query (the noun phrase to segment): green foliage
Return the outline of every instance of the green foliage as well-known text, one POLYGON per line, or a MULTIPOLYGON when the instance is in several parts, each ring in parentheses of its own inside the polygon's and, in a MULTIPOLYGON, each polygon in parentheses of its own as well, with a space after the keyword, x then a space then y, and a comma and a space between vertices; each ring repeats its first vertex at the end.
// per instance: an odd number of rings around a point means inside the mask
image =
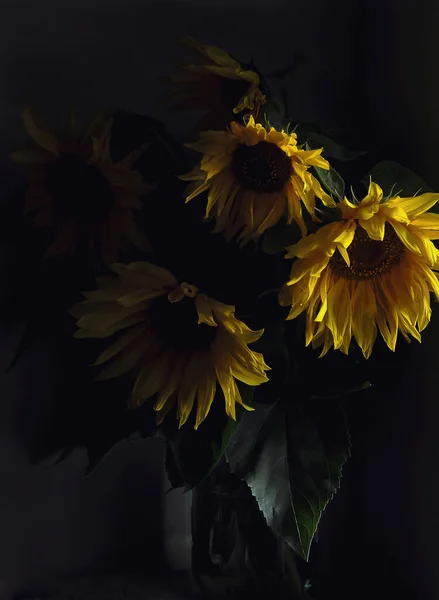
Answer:
POLYGON ((262 428, 268 417, 277 404, 267 405, 253 403, 254 411, 249 412, 244 415, 236 430, 235 434, 230 441, 228 448, 226 449, 225 456, 230 468, 231 472, 242 475, 253 467, 252 462, 254 459, 253 453, 259 441, 259 436, 262 428))
POLYGON ((263 122, 266 127, 273 127, 279 130, 286 129, 289 124, 285 109, 285 105, 274 95, 269 95, 265 105, 263 105, 263 122))
MULTIPOLYGON (((328 193, 333 197, 339 200, 343 199, 345 191, 345 183, 343 179, 339 173, 332 167, 328 170, 323 169, 319 167, 313 167, 319 180, 328 193)), ((312 146, 308 143, 306 143, 305 146, 307 150, 312 149, 312 146)))
POLYGON ((368 187, 370 178, 382 188, 384 193, 384 197, 391 195, 395 195, 399 194, 407 197, 433 191, 419 176, 409 169, 394 161, 386 160, 378 163, 370 170, 367 177, 363 182, 368 187))
POLYGON ((342 200, 344 196, 345 190, 345 183, 343 179, 339 173, 332 167, 328 170, 323 169, 319 167, 313 167, 316 173, 318 178, 323 186, 330 195, 338 200, 342 200))
POLYGON ((300 231, 298 227, 295 223, 287 224, 286 219, 282 219, 273 227, 267 230, 263 236, 262 241, 262 251, 269 255, 273 255, 284 251, 286 247, 295 243, 300 239, 300 231))
MULTIPOLYGON (((165 420, 161 430, 168 443, 168 456, 166 462, 167 473, 172 485, 177 487, 184 486, 186 490, 193 489, 207 478, 221 461, 234 434, 245 410, 237 405, 237 417, 236 421, 230 418, 225 414, 223 400, 219 392, 207 418, 196 431, 193 427, 193 423, 188 423, 178 430, 176 424, 165 420)), ((253 388, 246 386, 242 386, 241 393, 246 404, 252 403, 253 388)))
POLYGON ((365 155, 366 151, 355 151, 345 148, 327 136, 317 133, 310 133, 309 135, 305 135, 308 146, 312 149, 315 149, 323 147, 323 154, 326 158, 339 160, 343 162, 350 161, 365 155))
POLYGON ((227 459, 232 470, 239 471, 246 467, 245 478, 269 526, 280 537, 303 559, 308 560, 311 543, 316 531, 322 512, 339 486, 342 468, 349 455, 350 442, 344 418, 335 404, 328 403, 324 410, 314 410, 313 419, 295 402, 285 401, 257 416, 246 414, 227 452, 227 459))

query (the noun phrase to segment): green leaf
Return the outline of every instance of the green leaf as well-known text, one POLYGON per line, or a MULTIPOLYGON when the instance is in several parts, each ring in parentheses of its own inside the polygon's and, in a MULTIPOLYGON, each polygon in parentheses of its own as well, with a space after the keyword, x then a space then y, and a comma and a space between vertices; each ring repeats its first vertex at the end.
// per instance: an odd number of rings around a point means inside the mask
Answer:
MULTIPOLYGON (((345 183, 343 179, 337 171, 332 167, 328 170, 323 169, 319 167, 314 167, 317 176, 321 183, 326 189, 330 195, 339 199, 342 200, 344 196, 345 188, 345 183)), ((305 145, 306 149, 312 149, 310 145, 307 142, 305 145)))
POLYGON ((312 401, 308 403, 306 408, 307 413, 318 433, 319 438, 323 448, 328 469, 328 486, 329 490, 328 503, 339 488, 342 475, 342 471, 343 467, 350 455, 351 441, 345 413, 342 407, 339 403, 326 400, 319 401, 312 401))
POLYGON ((399 192, 404 196, 413 196, 419 194, 433 191, 417 174, 400 164, 394 161, 387 160, 377 163, 369 172, 367 178, 364 182, 367 188, 370 178, 378 184, 383 190, 385 198, 391 194, 397 195, 399 192))
POLYGON ((343 179, 337 171, 332 167, 328 170, 323 169, 319 167, 314 167, 318 178, 328 193, 339 200, 343 200, 345 189, 345 184, 343 179))
POLYGON ((238 421, 229 418, 225 427, 221 433, 221 445, 218 446, 215 442, 212 442, 213 462, 208 474, 212 473, 215 468, 218 464, 224 455, 236 431, 239 424, 238 421))
POLYGON ((289 224, 284 220, 281 220, 273 227, 267 230, 263 236, 262 243, 262 249, 266 254, 273 255, 284 251, 286 247, 297 242, 301 237, 299 228, 295 223, 289 224))
POLYGON ((252 467, 252 454, 256 447, 261 429, 267 418, 275 405, 266 405, 253 403, 252 407, 256 410, 250 412, 246 411, 243 415, 234 435, 231 439, 225 454, 226 459, 232 472, 239 474, 244 472, 252 467))
POLYGON ((353 160, 361 156, 363 156, 368 153, 365 151, 355 151, 347 149, 340 145, 338 143, 322 134, 312 133, 307 138, 308 146, 312 149, 323 147, 324 149, 323 155, 328 158, 332 158, 344 162, 353 160))
POLYGON ((284 104, 274 95, 270 95, 268 98, 266 103, 263 107, 263 114, 264 120, 266 125, 274 127, 278 130, 282 130, 287 126, 288 122, 287 118, 284 104))
MULTIPOLYGON (((205 421, 195 430, 192 423, 188 422, 181 429, 171 430, 168 425, 162 428, 162 432, 166 437, 173 456, 172 466, 175 465, 187 490, 195 488, 211 474, 221 461, 245 411, 238 405, 236 410, 237 416, 236 422, 224 413, 224 399, 218 394, 205 421)), ((253 387, 241 385, 240 388, 243 399, 246 404, 252 404, 253 387)), ((177 480, 174 471, 173 478, 177 480)))
MULTIPOLYGON (((251 414, 255 411, 248 411, 239 406, 237 408, 237 419, 235 420, 228 418, 227 423, 221 433, 221 442, 220 446, 212 442, 213 458, 213 462, 208 474, 210 475, 225 455, 226 452, 229 447, 240 424, 245 415, 251 414)), ((241 396, 244 403, 249 406, 253 406, 254 387, 238 384, 240 389, 241 396)))
POLYGON ((268 524, 298 555, 307 560, 309 556, 310 547, 322 513, 340 483, 341 470, 349 455, 349 439, 344 423, 337 428, 331 429, 333 419, 328 419, 328 414, 318 420, 318 428, 297 404, 290 402, 285 406, 277 405, 270 413, 264 424, 258 444, 258 455, 253 467, 244 477, 248 483, 268 524))

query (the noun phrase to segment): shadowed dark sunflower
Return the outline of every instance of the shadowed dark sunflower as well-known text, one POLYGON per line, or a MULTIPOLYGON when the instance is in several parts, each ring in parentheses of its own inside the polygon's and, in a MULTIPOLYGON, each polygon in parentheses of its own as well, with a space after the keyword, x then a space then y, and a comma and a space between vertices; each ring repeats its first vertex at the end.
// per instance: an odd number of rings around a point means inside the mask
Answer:
POLYGON ((133 164, 144 150, 144 146, 114 164, 110 155, 110 143, 112 119, 97 119, 83 136, 75 134, 73 120, 66 134, 53 134, 42 130, 35 123, 30 113, 27 109, 23 115, 25 127, 34 143, 34 147, 12 153, 11 158, 25 167, 28 178, 28 190, 26 200, 26 212, 34 214, 34 226, 52 228, 54 232, 54 240, 47 250, 46 257, 58 256, 73 252, 81 242, 100 252, 106 263, 117 259, 122 243, 129 242, 145 250, 149 246, 135 225, 133 210, 141 207, 141 196, 149 189, 138 172, 131 170, 133 164))
POLYGON ((130 373, 135 379, 129 406, 136 408, 154 396, 159 423, 175 407, 180 426, 187 421, 196 402, 195 429, 206 418, 215 397, 218 383, 224 397, 226 414, 236 419, 236 404, 244 405, 236 380, 255 387, 268 380, 265 372, 269 369, 260 353, 253 351, 247 346, 260 338, 264 330, 253 331, 234 316, 235 306, 226 305, 199 292, 195 286, 185 283, 179 284, 175 277, 165 269, 146 262, 139 262, 126 265, 116 264, 111 266, 115 274, 98 279, 99 289, 85 294, 86 300, 73 308, 70 313, 77 318, 77 338, 107 338, 117 335, 116 341, 100 355, 95 364, 111 363, 99 374, 98 379, 107 379, 130 373))
POLYGON ((224 127, 239 114, 251 114, 257 118, 261 106, 267 101, 260 88, 261 83, 259 74, 253 69, 244 67, 234 59, 226 52, 214 46, 206 46, 189 37, 185 37, 180 40, 194 50, 203 62, 196 64, 183 64, 179 73, 174 75, 170 78, 173 83, 178 84, 179 88, 171 97, 172 103, 180 108, 205 110, 209 111, 198 125, 200 129, 224 127))

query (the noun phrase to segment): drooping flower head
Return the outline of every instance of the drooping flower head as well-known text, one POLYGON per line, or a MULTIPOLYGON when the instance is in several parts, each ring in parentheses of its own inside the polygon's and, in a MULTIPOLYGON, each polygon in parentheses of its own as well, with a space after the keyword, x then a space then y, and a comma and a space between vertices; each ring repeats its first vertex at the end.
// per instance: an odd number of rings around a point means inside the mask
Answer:
POLYGON ((245 126, 233 121, 228 131, 210 131, 201 133, 199 141, 187 146, 203 154, 201 161, 190 173, 180 178, 191 182, 186 192, 186 202, 208 190, 206 218, 212 215, 216 218, 215 232, 224 231, 228 241, 238 234, 243 244, 251 240, 256 240, 269 228, 275 225, 286 210, 289 223, 296 221, 301 229, 302 235, 306 235, 306 227, 302 212, 302 203, 315 220, 315 197, 319 198, 328 206, 335 206, 334 202, 309 170, 312 165, 328 170, 330 165, 321 155, 323 149, 303 150, 298 146, 296 134, 265 127, 250 117, 245 126))
POLYGON ((235 306, 226 305, 203 294, 193 285, 181 283, 166 269, 146 262, 139 262, 126 265, 115 264, 111 267, 115 274, 98 279, 99 289, 85 294, 86 300, 70 310, 77 319, 77 337, 104 338, 116 337, 112 344, 100 355, 95 364, 109 363, 97 378, 106 379, 130 373, 135 377, 130 403, 134 409, 150 398, 155 398, 154 408, 160 422, 174 406, 181 426, 186 423, 196 403, 195 428, 205 419, 217 392, 217 382, 223 394, 226 412, 231 418, 236 419, 236 404, 244 405, 236 380, 255 386, 267 381, 266 372, 269 368, 260 353, 253 351, 247 346, 260 338, 264 330, 253 331, 235 316, 235 306))
POLYGON ((132 165, 143 151, 143 146, 117 163, 113 163, 110 153, 110 142, 112 119, 96 119, 85 135, 75 134, 73 122, 66 134, 53 134, 39 128, 34 121, 30 112, 26 110, 23 115, 24 123, 34 147, 15 152, 10 157, 25 166, 28 178, 28 191, 26 201, 26 211, 35 215, 34 226, 53 228, 54 240, 48 249, 47 256, 59 256, 74 251, 78 244, 83 242, 99 251, 108 263, 117 258, 122 242, 130 242, 144 248, 145 243, 135 225, 133 210, 141 207, 140 197, 148 189, 138 172, 131 170, 132 165))
POLYGON ((175 94, 174 103, 181 108, 199 109, 210 111, 202 122, 210 127, 221 123, 224 127, 236 115, 245 113, 257 116, 262 105, 266 102, 266 98, 260 88, 260 77, 256 71, 251 68, 244 67, 226 52, 214 46, 206 46, 189 37, 180 40, 194 50, 201 60, 194 64, 182 64, 180 72, 171 78, 174 82, 179 84, 179 92, 175 94))
POLYGON ((288 248, 287 258, 295 258, 289 280, 280 293, 280 304, 291 307, 288 319, 292 319, 306 311, 306 344, 323 345, 322 356, 332 347, 348 353, 352 337, 356 340, 366 358, 370 356, 378 331, 391 351, 395 349, 398 331, 409 341, 411 336, 420 341, 420 332, 428 325, 431 313, 430 291, 439 299, 439 252, 431 240, 439 239, 439 215, 426 212, 438 202, 439 194, 428 193, 413 197, 392 197, 383 202, 383 190, 371 181, 367 196, 358 203, 345 199, 339 204, 342 220, 327 225, 288 248))

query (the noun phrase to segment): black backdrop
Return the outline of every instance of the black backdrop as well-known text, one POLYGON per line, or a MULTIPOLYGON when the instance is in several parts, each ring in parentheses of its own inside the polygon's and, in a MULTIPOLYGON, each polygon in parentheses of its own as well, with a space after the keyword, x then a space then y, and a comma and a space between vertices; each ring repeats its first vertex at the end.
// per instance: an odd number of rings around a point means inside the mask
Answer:
MULTIPOLYGON (((415 169, 433 186, 439 187, 436 142, 439 126, 436 108, 439 92, 435 79, 438 61, 435 39, 439 9, 430 2, 359 0, 288 1, 168 3, 109 1, 3 0, 0 9, 0 70, 1 74, 0 137, 6 151, 20 138, 20 111, 29 104, 54 119, 74 105, 87 117, 100 108, 120 107, 169 119, 170 127, 183 134, 189 123, 164 112, 155 80, 166 74, 177 51, 176 36, 186 33, 225 47, 247 59, 251 51, 261 68, 270 71, 289 64, 297 49, 311 56, 298 70, 290 92, 291 110, 296 119, 351 128, 353 143, 379 144, 381 151, 415 169)), ((82 480, 86 457, 78 450, 64 463, 50 470, 32 467, 31 442, 45 433, 51 418, 50 409, 56 373, 56 347, 49 337, 23 357, 7 375, 0 376, 1 395, 0 412, 0 582, 5 594, 34 585, 47 585, 56 576, 109 566, 123 570, 137 557, 136 569, 146 571, 160 562, 164 526, 162 514, 162 446, 154 441, 118 447, 92 479, 82 480)), ((361 398, 352 409, 354 424, 354 452, 340 493, 324 516, 310 566, 321 598, 439 598, 439 574, 436 569, 437 555, 439 446, 436 433, 439 420, 436 389, 439 374, 430 342, 411 351, 407 367, 389 386, 385 397, 361 398)), ((0 345, 0 358, 6 362, 14 346, 16 329, 5 326, 0 345)), ((14 185, 14 176, 4 167, 1 172, 2 194, 14 185)), ((439 331, 437 316, 423 337, 434 342, 439 331)), ((5 269, 13 268, 13 258, 5 247, 0 262, 5 269)))

